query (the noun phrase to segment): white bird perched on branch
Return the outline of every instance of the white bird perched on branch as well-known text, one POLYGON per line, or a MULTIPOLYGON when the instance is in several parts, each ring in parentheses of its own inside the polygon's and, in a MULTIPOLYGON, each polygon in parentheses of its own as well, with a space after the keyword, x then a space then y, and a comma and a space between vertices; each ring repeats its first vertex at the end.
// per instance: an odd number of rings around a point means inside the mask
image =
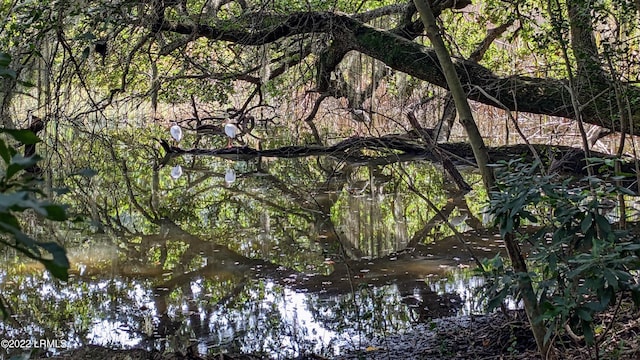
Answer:
POLYGON ((371 123, 371 118, 369 114, 369 113, 362 109, 356 108, 351 108, 350 111, 352 119, 357 122, 367 123, 371 123))
POLYGON ((183 136, 182 130, 181 127, 174 122, 170 128, 170 133, 176 144, 178 144, 181 140, 183 136))
POLYGON ((182 167, 179 165, 177 165, 171 169, 170 175, 172 179, 176 180, 180 178, 182 176, 183 172, 182 167))
POLYGON ((228 168, 227 170, 226 168, 225 178, 225 182, 227 186, 231 185, 236 179, 236 175, 235 170, 228 168))
POLYGON ((238 128, 235 123, 231 119, 227 119, 225 123, 224 130, 225 133, 228 138, 227 148, 231 148, 232 146, 233 141, 237 135, 238 132, 238 128))
POLYGON ((360 131, 360 123, 364 123, 367 128, 371 122, 371 118, 368 112, 360 108, 350 108, 349 111, 352 119, 358 123, 358 127, 357 132, 359 135, 360 131))

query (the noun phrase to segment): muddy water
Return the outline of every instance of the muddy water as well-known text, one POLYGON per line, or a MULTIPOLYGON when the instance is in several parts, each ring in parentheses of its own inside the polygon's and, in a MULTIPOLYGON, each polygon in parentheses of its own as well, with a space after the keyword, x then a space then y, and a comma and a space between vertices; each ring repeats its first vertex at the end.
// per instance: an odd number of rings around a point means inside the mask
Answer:
MULTIPOLYGON (((92 180, 101 186, 110 181, 111 192, 94 201, 96 225, 83 229, 65 227, 57 232, 68 238, 67 246, 72 264, 71 278, 66 284, 52 280, 35 265, 7 256, 0 280, 3 295, 15 310, 13 321, 3 323, 0 331, 5 339, 60 339, 71 348, 93 343, 113 347, 138 347, 181 351, 192 345, 202 353, 245 352, 265 354, 278 358, 297 356, 309 352, 332 356, 354 348, 366 348, 369 338, 405 332, 419 323, 438 317, 481 311, 480 300, 472 295, 480 280, 471 276, 472 257, 491 257, 502 248, 497 238, 481 231, 481 194, 473 192, 461 197, 446 187, 441 170, 428 164, 396 164, 372 167, 351 167, 329 160, 273 160, 261 162, 233 162, 218 159, 178 158, 153 169, 129 166, 129 172, 92 180), (435 211, 407 187, 409 183, 432 201, 472 248, 475 255, 471 255, 435 211), (110 215, 109 222, 100 217, 102 213, 110 215), (183 174, 175 177, 178 164, 183 174)), ((64 348, 41 348, 38 352, 60 352, 64 348)), ((14 349, 6 353, 25 352, 14 349)))

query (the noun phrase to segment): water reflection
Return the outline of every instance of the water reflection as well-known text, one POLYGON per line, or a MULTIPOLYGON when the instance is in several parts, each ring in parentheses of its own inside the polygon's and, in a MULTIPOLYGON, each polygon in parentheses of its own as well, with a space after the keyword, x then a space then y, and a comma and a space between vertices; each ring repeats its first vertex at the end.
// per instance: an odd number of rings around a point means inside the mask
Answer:
MULTIPOLYGON (((22 326, 2 326, 3 335, 15 338, 35 337, 67 339, 73 346, 96 344, 120 347, 135 346, 165 350, 179 350, 196 343, 200 352, 213 353, 241 351, 292 357, 308 351, 331 356, 353 348, 363 348, 372 337, 407 331, 414 324, 438 317, 478 310, 470 292, 477 284, 458 263, 468 264, 466 260, 454 260, 456 252, 445 254, 425 247, 420 253, 399 253, 378 259, 369 259, 332 264, 333 270, 326 275, 310 272, 299 272, 259 260, 244 258, 222 247, 193 238, 184 238, 178 241, 169 240, 161 250, 152 241, 146 243, 148 257, 138 261, 112 246, 95 246, 102 262, 96 262, 90 250, 71 251, 76 271, 67 285, 56 284, 40 273, 22 272, 4 276, 3 291, 19 309, 27 310, 17 319, 22 326), (163 268, 169 261, 155 261, 157 257, 168 259, 176 255, 191 259, 188 266, 172 265, 173 269, 163 268), (191 241, 187 249, 181 241, 191 241)), ((450 242, 443 247, 453 248, 450 242)))
POLYGON ((173 289, 153 287, 150 282, 118 277, 108 280, 93 280, 77 277, 66 287, 53 289, 45 283, 49 280, 33 275, 30 288, 23 288, 23 296, 16 304, 32 312, 17 318, 26 327, 1 326, 2 335, 14 338, 51 338, 68 340, 73 347, 88 344, 100 344, 118 347, 142 346, 168 351, 183 349, 196 343, 200 352, 209 354, 238 351, 276 355, 282 357, 292 357, 308 352, 329 355, 338 354, 349 349, 365 347, 369 338, 408 330, 413 323, 449 313, 425 315, 430 309, 439 308, 433 304, 425 305, 419 296, 435 297, 454 305, 458 300, 451 300, 449 295, 443 297, 430 290, 418 294, 416 288, 411 288, 412 294, 405 294, 398 284, 375 287, 361 286, 349 294, 306 293, 297 291, 268 280, 253 280, 243 285, 233 297, 221 297, 214 289, 217 280, 201 278, 173 289), (43 311, 49 316, 44 317, 39 313, 43 311))
MULTIPOLYGON (((314 159, 264 159, 250 160, 196 156, 185 157, 172 170, 185 168, 178 182, 159 175, 163 168, 160 163, 149 167, 148 154, 131 149, 113 149, 117 157, 86 184, 70 182, 68 199, 79 213, 89 214, 102 231, 89 234, 91 229, 66 229, 67 234, 78 230, 87 241, 75 247, 69 244, 73 278, 66 284, 58 284, 22 265, 9 266, 3 271, 1 286, 6 297, 17 309, 16 323, 2 324, 2 336, 14 338, 65 338, 74 346, 100 344, 118 347, 135 346, 165 350, 183 350, 192 344, 207 353, 244 351, 291 357, 308 351, 331 356, 351 347, 362 348, 371 337, 405 331, 417 322, 477 309, 469 290, 476 285, 468 270, 471 258, 441 218, 455 219, 459 231, 480 228, 478 193, 470 203, 445 188, 441 170, 428 164, 387 164, 363 166, 350 165, 330 157, 314 159), (439 215, 407 187, 409 182, 440 209, 439 215), (232 186, 219 186, 222 177, 232 186), (236 170, 241 172, 242 181, 236 181, 236 170), (228 161, 237 160, 231 168, 228 161)), ((501 244, 488 234, 468 231, 464 238, 480 255, 493 256, 501 244)))

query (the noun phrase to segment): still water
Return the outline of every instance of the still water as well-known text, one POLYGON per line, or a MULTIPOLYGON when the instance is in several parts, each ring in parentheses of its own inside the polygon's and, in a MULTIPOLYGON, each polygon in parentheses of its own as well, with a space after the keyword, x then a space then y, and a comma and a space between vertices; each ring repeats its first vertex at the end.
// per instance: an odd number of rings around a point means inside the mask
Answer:
MULTIPOLYGON (((330 157, 239 161, 227 158, 201 156, 153 157, 154 152, 125 144, 102 144, 113 158, 100 164, 77 155, 77 168, 93 168, 92 176, 69 176, 60 181, 68 190, 60 200, 70 204, 70 212, 85 215, 84 221, 65 224, 48 224, 30 229, 35 237, 52 237, 66 245, 72 266, 69 282, 55 281, 33 264, 6 254, 0 281, 3 296, 15 311, 11 321, 2 323, 0 337, 16 339, 60 339, 71 348, 93 343, 118 348, 139 347, 172 352, 194 346, 202 353, 249 352, 283 359, 311 352, 329 356, 368 346, 368 339, 406 331, 433 318, 481 311, 481 303, 472 293, 479 281, 471 275, 472 257, 421 197, 428 197, 471 245, 477 258, 492 257, 502 246, 495 236, 475 230, 482 227, 482 194, 475 190, 463 196, 451 189, 441 169, 425 162, 354 166, 330 157)), ((478 190, 479 178, 469 173, 466 178, 478 190)), ((65 349, 40 349, 59 352, 65 349)), ((80 147, 75 154, 86 153, 80 147)))

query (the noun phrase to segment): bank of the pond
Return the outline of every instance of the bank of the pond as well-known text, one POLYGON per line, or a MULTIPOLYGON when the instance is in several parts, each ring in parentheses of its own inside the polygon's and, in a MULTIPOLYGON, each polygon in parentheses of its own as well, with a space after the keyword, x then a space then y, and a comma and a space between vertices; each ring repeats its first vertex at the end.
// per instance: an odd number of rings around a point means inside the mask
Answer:
MULTIPOLYGON (((535 344, 523 312, 512 312, 507 316, 500 312, 487 315, 464 316, 435 319, 430 323, 416 325, 412 331, 402 334, 391 334, 382 338, 372 339, 365 348, 352 350, 343 354, 329 358, 314 354, 306 354, 299 356, 296 360, 328 359, 345 360, 410 359, 448 360, 453 359, 510 359, 514 360, 527 359, 541 359, 536 353, 535 344)), ((147 359, 160 360, 201 360, 226 359, 241 360, 272 359, 255 354, 220 354, 203 356, 189 350, 182 353, 162 354, 156 351, 151 352, 139 349, 123 350, 112 350, 97 346, 87 346, 48 359, 135 360, 147 359)), ((600 344, 601 354, 600 359, 632 360, 640 358, 640 324, 638 308, 617 313, 618 321, 608 330, 616 333, 615 342, 600 344)), ((568 339, 557 339, 559 358, 573 360, 595 358, 591 350, 579 343, 568 339)), ((603 316, 602 320, 606 320, 610 314, 603 316)))

